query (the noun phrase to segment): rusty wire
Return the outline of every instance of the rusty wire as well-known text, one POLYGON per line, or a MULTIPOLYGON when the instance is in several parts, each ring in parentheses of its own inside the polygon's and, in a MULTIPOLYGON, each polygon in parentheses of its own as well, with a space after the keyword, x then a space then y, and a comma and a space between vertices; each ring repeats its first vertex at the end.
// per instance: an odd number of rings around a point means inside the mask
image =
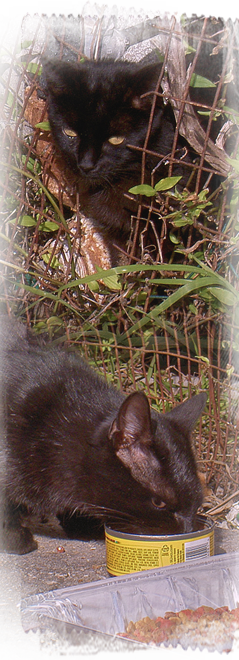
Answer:
MULTIPOLYGON (((65 288, 61 296, 72 311, 67 316, 67 307, 59 309, 65 333, 64 343, 78 345, 88 360, 95 363, 105 376, 109 378, 109 363, 112 367, 111 379, 122 389, 129 391, 142 386, 152 404, 164 412, 184 398, 205 387, 209 393, 209 405, 206 414, 198 427, 196 437, 198 458, 215 493, 219 485, 224 489, 224 495, 231 495, 238 487, 238 439, 239 421, 238 404, 235 400, 239 379, 236 367, 232 371, 235 336, 239 335, 238 321, 235 317, 206 308, 196 295, 197 314, 193 316, 184 302, 179 309, 171 309, 159 325, 152 323, 150 341, 141 327, 137 336, 138 344, 130 333, 131 320, 127 299, 137 308, 137 300, 145 286, 131 278, 125 276, 122 293, 94 294, 86 287, 77 293, 65 288), (110 310, 112 316, 109 323, 111 338, 109 346, 102 338, 102 320, 110 310), (91 323, 92 333, 86 332, 82 319, 91 323), (192 351, 192 332, 197 346, 197 353, 192 351), (224 355, 221 348, 223 342, 227 342, 228 348, 224 355), (76 328, 83 327, 79 340, 76 328), (183 332, 184 342, 179 337, 183 332), (121 343, 123 334, 127 338, 121 343)), ((50 262, 44 263, 38 257, 46 247, 39 232, 42 221, 55 219, 50 203, 46 205, 46 194, 35 185, 27 168, 31 158, 39 159, 39 130, 33 128, 27 142, 20 130, 33 93, 37 85, 37 69, 32 76, 27 70, 38 34, 37 28, 26 61, 14 91, 11 82, 17 50, 13 54, 4 84, 4 101, 1 112, 4 125, 2 148, 7 166, 2 187, 1 209, 4 239, 2 246, 3 275, 1 281, 1 304, 8 312, 20 313, 31 326, 37 321, 51 318, 54 314, 54 302, 44 297, 44 290, 54 294, 60 284, 67 284, 71 274, 71 266, 81 240, 81 222, 80 201, 77 197, 74 210, 66 208, 63 197, 65 185, 59 180, 57 201, 62 215, 66 214, 68 229, 58 220, 59 227, 52 242, 50 262), (70 253, 66 259, 66 268, 59 281, 52 270, 52 260, 57 257, 60 242, 70 234, 70 225, 73 215, 76 219, 70 253), (31 216, 37 220, 30 239, 19 227, 19 221, 24 214, 31 216), (18 100, 22 84, 26 92, 16 115, 14 103, 6 109, 9 90, 18 100), (25 161, 21 168, 25 175, 11 169, 12 165, 19 170, 19 159, 24 149, 25 161), (26 285, 26 275, 42 295, 34 295, 32 283, 30 292, 26 285), (20 270, 19 279, 7 264, 11 264, 20 270), (11 208, 6 208, 11 197, 11 208)), ((181 163, 176 150, 185 103, 192 104, 193 109, 209 110, 210 114, 205 134, 205 147, 197 163, 186 162, 189 171, 197 171, 195 195, 199 193, 202 173, 217 175, 217 170, 207 163, 204 158, 214 113, 220 110, 220 98, 229 59, 233 56, 238 59, 238 46, 231 38, 212 105, 188 100, 190 80, 186 82, 180 101, 181 108, 176 124, 172 151, 168 156, 168 177, 172 172, 173 166, 181 163)), ((227 201, 227 189, 223 198, 218 225, 213 222, 206 227, 201 220, 195 221, 194 229, 199 229, 195 243, 191 229, 188 234, 182 263, 188 263, 188 256, 207 242, 209 259, 215 258, 214 269, 225 262, 224 253, 233 254, 234 244, 230 243, 232 228, 224 229, 227 201)), ((146 202, 141 200, 132 227, 132 241, 126 253, 131 264, 140 262, 136 249, 141 240, 143 245, 148 230, 153 228, 156 237, 154 214, 161 214, 162 226, 157 240, 155 263, 163 262, 163 250, 168 233, 165 208, 156 201, 146 202), (145 231, 142 239, 140 227, 142 213, 145 218, 145 231)), ((148 149, 149 138, 157 97, 164 97, 161 85, 167 61, 171 35, 178 35, 172 19, 162 68, 156 89, 152 90, 153 100, 145 143, 142 149, 142 166, 141 183, 144 179, 146 157, 151 154, 166 160, 165 154, 156 154, 148 149)), ((191 65, 191 74, 196 68, 198 56, 205 43, 219 47, 219 35, 207 35, 208 20, 204 19, 199 35, 189 26, 187 37, 197 41, 196 52, 191 65)), ((153 270, 147 280, 147 290, 143 306, 143 316, 149 313, 157 292, 154 283, 156 275, 153 270)), ((60 48, 60 58, 66 46, 79 60, 83 54, 83 38, 78 50, 67 40, 63 29, 61 37, 56 35, 60 48)), ((47 189, 49 182, 49 164, 55 155, 51 152, 41 163, 41 179, 47 189)), ((97 58, 102 26, 100 22, 95 27, 92 44, 92 57, 97 58)), ((229 280, 237 287, 238 273, 233 269, 229 280)), ((45 120, 45 107, 41 108, 38 121, 45 120)), ((151 257, 142 249, 144 263, 151 257)), ((46 51, 48 35, 40 55, 46 51)), ((227 36, 221 29, 220 38, 227 36)), ((56 341, 61 341, 61 336, 56 334, 56 341)))

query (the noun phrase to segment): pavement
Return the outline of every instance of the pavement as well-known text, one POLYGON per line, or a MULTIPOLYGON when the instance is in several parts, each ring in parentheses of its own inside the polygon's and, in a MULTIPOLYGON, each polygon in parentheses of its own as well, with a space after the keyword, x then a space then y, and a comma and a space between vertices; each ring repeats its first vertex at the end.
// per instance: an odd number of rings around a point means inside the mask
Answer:
MULTIPOLYGON (((34 660, 46 658, 57 658, 67 655, 93 655, 107 652, 134 651, 138 654, 138 645, 124 640, 116 639, 90 631, 76 630, 69 626, 50 623, 46 631, 24 633, 22 629, 19 606, 21 599, 31 595, 93 581, 109 578, 106 566, 106 556, 104 539, 99 537, 92 531, 85 540, 68 539, 57 520, 53 520, 36 526, 33 520, 32 529, 38 542, 38 549, 31 553, 21 556, 0 554, 1 583, 0 598, 0 616, 2 648, 1 655, 2 660, 12 657, 34 660)), ((239 550, 239 531, 222 529, 215 527, 215 554, 227 553, 239 550)))
MULTIPOLYGON (((31 595, 92 581, 109 578, 106 566, 106 556, 104 538, 95 539, 94 535, 86 540, 74 540, 67 538, 57 520, 53 519, 44 524, 36 524, 34 520, 30 526, 38 543, 38 548, 33 552, 20 556, 0 553, 0 574, 1 578, 0 599, 1 660, 7 660, 13 658, 28 660, 42 660, 46 658, 55 658, 69 653, 75 655, 80 650, 80 655, 102 652, 106 650, 114 650, 114 642, 106 636, 84 631, 79 629, 78 634, 67 626, 49 622, 48 631, 43 631, 24 633, 21 623, 21 618, 19 605, 22 599, 31 595)), ((119 646, 125 643, 119 639, 119 646)))

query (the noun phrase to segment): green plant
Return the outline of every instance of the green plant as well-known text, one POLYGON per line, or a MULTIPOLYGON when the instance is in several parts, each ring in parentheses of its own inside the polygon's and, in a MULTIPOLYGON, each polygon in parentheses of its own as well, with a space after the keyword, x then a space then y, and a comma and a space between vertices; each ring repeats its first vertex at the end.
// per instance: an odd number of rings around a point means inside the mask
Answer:
POLYGON ((159 192, 171 190, 181 179, 181 176, 177 176, 175 177, 167 177, 161 180, 153 187, 149 185, 145 184, 140 184, 129 189, 129 193, 137 195, 144 195, 148 197, 152 197, 157 196, 158 191, 159 192))

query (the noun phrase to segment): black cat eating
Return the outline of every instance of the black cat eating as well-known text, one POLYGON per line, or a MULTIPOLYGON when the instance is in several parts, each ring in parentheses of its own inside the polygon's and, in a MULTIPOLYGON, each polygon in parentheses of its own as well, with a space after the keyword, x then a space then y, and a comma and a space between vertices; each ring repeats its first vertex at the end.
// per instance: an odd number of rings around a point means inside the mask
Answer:
MULTIPOLYGON (((79 193, 80 204, 84 214, 92 219, 103 234, 119 239, 128 237, 131 224, 131 216, 137 214, 137 203, 125 197, 131 187, 141 183, 142 163, 142 150, 145 143, 155 90, 162 65, 157 63, 145 65, 121 62, 106 61, 77 63, 49 60, 44 65, 43 83, 44 93, 47 99, 50 125, 54 140, 59 152, 74 175, 79 193)), ((162 161, 161 165, 157 168, 156 181, 168 175, 168 158, 172 150, 175 126, 174 116, 170 104, 165 104, 161 96, 157 97, 147 148, 151 153, 146 154, 144 183, 151 183, 151 171, 162 161)), ((178 165, 174 166, 173 175, 184 175, 184 185, 190 173, 186 166, 187 157, 178 165)), ((186 142, 179 136, 177 148, 182 156, 186 142)))
POLYGON ((2 323, 1 350, 1 387, 4 410, 2 417, 3 456, 1 482, 2 546, 8 553, 24 554, 38 547, 29 528, 21 524, 21 513, 23 508, 40 517, 54 515, 61 519, 76 512, 98 518, 102 522, 125 521, 162 532, 162 523, 166 531, 172 522, 175 532, 188 532, 194 529, 195 515, 202 502, 202 491, 190 438, 191 433, 205 405, 206 395, 204 391, 181 404, 166 414, 159 414, 151 409, 143 392, 134 392, 126 396, 108 384, 78 355, 58 348, 41 349, 33 344, 24 326, 5 319, 2 323))

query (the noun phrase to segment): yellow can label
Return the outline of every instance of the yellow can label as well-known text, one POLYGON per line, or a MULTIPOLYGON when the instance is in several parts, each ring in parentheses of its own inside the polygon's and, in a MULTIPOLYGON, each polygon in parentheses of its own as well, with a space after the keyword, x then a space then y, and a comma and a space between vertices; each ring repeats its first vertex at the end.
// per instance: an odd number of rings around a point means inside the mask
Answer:
POLYGON ((205 558, 214 555, 214 530, 199 536, 201 537, 184 540, 173 540, 169 537, 161 541, 143 541, 119 538, 106 531, 106 547, 107 569, 110 574, 117 576, 133 572, 162 567, 195 559, 205 558))

